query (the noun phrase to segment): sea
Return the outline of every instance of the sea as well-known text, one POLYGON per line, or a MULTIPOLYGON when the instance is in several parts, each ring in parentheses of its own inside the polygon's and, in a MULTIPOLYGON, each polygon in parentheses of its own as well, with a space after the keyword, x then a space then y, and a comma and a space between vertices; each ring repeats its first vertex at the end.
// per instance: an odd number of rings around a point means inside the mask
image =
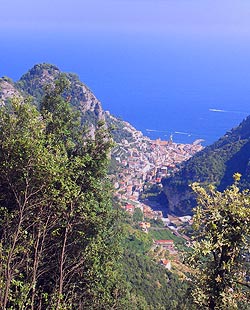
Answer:
POLYGON ((0 65, 0 76, 7 76, 16 81, 35 64, 44 62, 56 65, 63 71, 76 73, 80 78, 94 93, 101 102, 104 109, 109 111, 114 115, 127 121, 149 138, 167 140, 172 136, 174 142, 181 143, 191 143, 198 139, 203 139, 202 145, 209 145, 237 125, 250 114, 250 43, 243 38, 177 37, 170 35, 162 36, 158 35, 95 34, 83 33, 73 34, 68 33, 60 34, 50 33, 16 34, 1 33, 0 65))

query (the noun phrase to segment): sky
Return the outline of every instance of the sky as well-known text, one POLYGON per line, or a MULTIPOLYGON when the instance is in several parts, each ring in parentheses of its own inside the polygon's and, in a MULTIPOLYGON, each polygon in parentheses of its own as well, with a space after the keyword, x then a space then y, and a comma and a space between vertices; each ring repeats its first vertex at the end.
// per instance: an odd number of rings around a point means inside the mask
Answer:
POLYGON ((250 37, 250 0, 69 0, 45 0, 41 1, 37 0, 1 0, 0 21, 0 33, 7 33, 14 32, 17 34, 20 32, 44 32, 48 31, 58 33, 70 32, 79 33, 114 33, 158 35, 171 34, 177 35, 202 36, 237 36, 250 37))

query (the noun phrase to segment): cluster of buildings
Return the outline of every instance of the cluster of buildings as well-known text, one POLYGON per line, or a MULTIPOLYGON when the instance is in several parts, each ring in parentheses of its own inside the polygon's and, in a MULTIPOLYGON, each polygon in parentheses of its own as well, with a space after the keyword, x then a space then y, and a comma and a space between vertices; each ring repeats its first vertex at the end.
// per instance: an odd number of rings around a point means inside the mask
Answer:
POLYGON ((196 153, 203 149, 203 146, 197 141, 192 144, 184 144, 174 143, 173 141, 151 140, 148 138, 143 136, 137 135, 135 140, 129 142, 125 139, 119 144, 117 146, 113 153, 113 155, 120 168, 118 174, 116 175, 114 183, 117 197, 122 200, 127 200, 138 201, 140 194, 146 181, 152 184, 161 184, 162 179, 178 169, 179 164, 187 160, 196 153))
MULTIPOLYGON (((118 144, 113 153, 113 155, 119 167, 119 172, 112 179, 116 189, 115 193, 119 200, 123 202, 122 208, 132 216, 137 208, 141 210, 143 219, 138 224, 141 230, 146 233, 151 229, 150 219, 161 219, 166 227, 171 230, 176 236, 184 238, 189 243, 190 239, 179 232, 179 228, 183 225, 191 225, 192 221, 191 217, 187 216, 183 217, 179 217, 170 216, 166 218, 163 217, 162 211, 155 211, 149 206, 139 201, 139 198, 144 188, 145 184, 148 184, 161 186, 162 178, 166 177, 179 169, 179 165, 190 158, 196 153, 202 150, 203 146, 200 144, 201 140, 197 140, 192 144, 184 144, 174 143, 171 138, 170 141, 155 140, 151 140, 138 132, 131 131, 134 139, 130 141, 123 139, 122 143, 118 144)), ((153 247, 158 247, 162 250, 167 250, 169 254, 176 256, 178 253, 173 240, 155 240, 153 247)), ((165 258, 161 258, 158 263, 170 271, 171 268, 171 261, 165 258)))
MULTIPOLYGON (((141 210, 144 219, 161 219, 163 218, 163 214, 162 211, 155 211, 150 207, 147 205, 143 203, 138 202, 135 204, 128 203, 122 206, 122 210, 123 209, 130 214, 133 215, 136 208, 138 208, 141 210)), ((150 227, 149 225, 148 229, 150 227)))

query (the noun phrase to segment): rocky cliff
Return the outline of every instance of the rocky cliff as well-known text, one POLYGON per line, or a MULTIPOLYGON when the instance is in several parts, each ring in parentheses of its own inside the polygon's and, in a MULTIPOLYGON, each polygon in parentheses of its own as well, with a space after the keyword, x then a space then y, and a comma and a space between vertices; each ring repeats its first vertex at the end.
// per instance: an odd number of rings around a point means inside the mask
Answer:
POLYGON ((16 97, 19 98, 23 98, 23 95, 20 90, 17 89, 15 83, 10 79, 6 77, 2 77, 4 78, 0 78, 0 106, 6 104, 10 98, 16 97))

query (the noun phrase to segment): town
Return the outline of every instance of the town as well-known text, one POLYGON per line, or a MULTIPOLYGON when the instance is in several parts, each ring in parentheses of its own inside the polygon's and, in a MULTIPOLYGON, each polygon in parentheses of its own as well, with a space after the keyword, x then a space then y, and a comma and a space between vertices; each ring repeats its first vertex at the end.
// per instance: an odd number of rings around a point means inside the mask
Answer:
POLYGON ((118 173, 113 177, 113 181, 116 191, 116 196, 122 201, 127 201, 138 202, 140 194, 143 190, 145 183, 156 184, 161 184, 161 179, 169 175, 178 170, 180 164, 190 158, 196 153, 202 150, 203 146, 199 143, 204 140, 197 140, 190 144, 182 144, 173 142, 171 135, 169 141, 163 141, 159 139, 155 140, 151 140, 143 135, 140 131, 135 130, 130 124, 127 123, 127 129, 133 135, 133 139, 130 141, 123 139, 120 144, 119 142, 113 152, 113 157, 120 168, 118 173))
POLYGON ((169 141, 162 141, 161 139, 153 140, 146 137, 140 132, 136 130, 127 122, 127 130, 132 134, 132 138, 128 140, 124 138, 120 143, 117 143, 112 155, 117 164, 118 169, 118 173, 112 176, 112 180, 115 187, 115 195, 121 203, 121 207, 133 218, 135 213, 141 213, 141 219, 136 221, 136 225, 142 232, 147 233, 155 231, 162 232, 164 236, 169 236, 168 239, 160 239, 154 238, 154 242, 151 251, 161 253, 157 258, 158 263, 170 270, 173 262, 180 263, 179 257, 179 253, 173 238, 179 239, 186 246, 190 246, 190 239, 186 234, 182 232, 182 228, 192 225, 192 220, 191 216, 176 217, 168 214, 164 216, 159 205, 156 211, 152 205, 142 198, 145 188, 152 186, 162 187, 162 179, 172 174, 178 170, 183 162, 189 159, 195 154, 203 149, 201 142, 204 140, 197 140, 190 144, 185 144, 175 143, 170 135, 169 141), (154 221, 161 223, 161 227, 154 227, 154 221))

